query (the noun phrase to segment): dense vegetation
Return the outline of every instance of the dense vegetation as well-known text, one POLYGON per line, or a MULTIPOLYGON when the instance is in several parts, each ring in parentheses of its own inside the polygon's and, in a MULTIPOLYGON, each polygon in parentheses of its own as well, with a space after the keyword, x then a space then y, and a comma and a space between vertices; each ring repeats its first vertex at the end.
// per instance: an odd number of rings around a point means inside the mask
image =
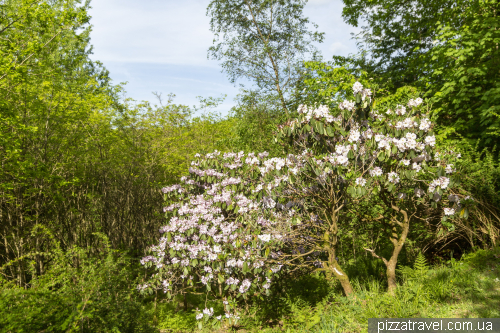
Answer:
MULTIPOLYGON (((91 60, 89 3, 78 0, 0 0, 0 332, 171 332, 201 330, 365 332, 368 317, 499 317, 500 304, 500 170, 497 146, 500 133, 499 6, 494 0, 454 1, 421 0, 401 1, 344 0, 343 18, 351 25, 367 22, 359 37, 360 54, 323 61, 311 42, 322 42, 322 33, 307 30, 310 22, 303 15, 304 0, 212 0, 208 8, 212 31, 222 39, 208 53, 221 62, 231 81, 245 76, 256 84, 242 90, 230 115, 223 117, 215 112, 222 99, 201 97, 197 107, 175 104, 175 95, 158 96, 157 104, 121 98, 124 87, 113 84, 103 64, 91 60), (234 183, 232 190, 270 208, 297 201, 295 218, 288 220, 270 210, 267 218, 275 220, 288 237, 282 242, 267 242, 262 259, 273 274, 251 269, 273 283, 244 297, 241 289, 213 290, 197 276, 191 284, 168 290, 159 280, 156 286, 151 278, 162 266, 139 263, 161 236, 159 232, 178 211, 162 207, 188 201, 218 180, 188 172, 193 162, 247 180, 247 187, 234 183), (341 120, 341 126, 324 126, 323 118, 347 116, 396 136, 404 134, 370 121, 375 111, 396 110, 405 104, 421 125, 425 115, 431 125, 427 151, 461 153, 460 160, 453 162, 453 185, 442 185, 425 201, 410 201, 415 181, 428 188, 433 175, 448 176, 438 163, 426 163, 425 173, 411 172, 390 159, 404 157, 395 147, 365 164, 399 172, 402 182, 364 182, 362 169, 309 168, 294 175, 288 185, 276 185, 275 203, 271 197, 247 194, 285 172, 260 177, 258 171, 203 161, 197 156, 218 152, 269 153, 259 158, 261 162, 300 155, 307 147, 314 158, 325 157, 357 130, 341 120), (193 180, 186 198, 161 193, 182 181, 193 180), (231 320, 214 320, 228 310, 221 300, 231 298, 231 320), (330 222, 328 231, 318 228, 317 219, 330 222), (333 220, 324 210, 333 208, 338 214, 333 220), (279 274, 272 269, 282 262, 287 261, 279 274), (330 179, 330 191, 318 178, 330 179), (413 206, 415 219, 405 219, 413 206), (316 257, 303 259, 307 249, 316 257), (365 90, 353 91, 361 83, 365 90), (341 185, 352 180, 353 186, 341 185)), ((221 206, 223 218, 240 225, 240 235, 265 239, 279 230, 258 226, 249 214, 243 221, 233 205, 221 206)), ((240 280, 250 275, 250 267, 241 264, 240 280)), ((237 243, 233 248, 248 249, 250 245, 237 243)), ((419 158, 407 149, 407 159, 419 158)))

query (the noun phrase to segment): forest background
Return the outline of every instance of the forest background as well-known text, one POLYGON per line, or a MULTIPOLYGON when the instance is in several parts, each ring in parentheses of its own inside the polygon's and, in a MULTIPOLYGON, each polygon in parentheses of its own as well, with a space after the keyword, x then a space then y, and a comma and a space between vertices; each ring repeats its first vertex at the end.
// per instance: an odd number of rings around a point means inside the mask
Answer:
MULTIPOLYGON (((320 275, 305 275, 264 302, 242 305, 245 320, 231 329, 308 330, 341 330, 335 324, 357 331, 364 325, 363 316, 422 316, 429 304, 450 304, 468 297, 472 304, 487 304, 456 316, 499 316, 487 309, 499 305, 498 284, 477 287, 474 283, 492 277, 476 270, 486 268, 498 277, 498 247, 500 239, 498 140, 500 133, 500 69, 498 4, 493 0, 460 1, 422 0, 400 1, 344 0, 343 20, 354 26, 365 24, 358 36, 359 53, 348 57, 336 56, 325 62, 311 44, 324 38, 302 14, 305 1, 235 0, 213 0, 208 7, 212 32, 220 38, 208 51, 211 58, 219 60, 232 83, 243 77, 255 83, 252 88, 243 88, 231 113, 224 118, 212 111, 223 101, 218 98, 201 98, 197 108, 173 103, 173 95, 159 96, 157 104, 120 98, 124 87, 112 83, 105 66, 91 59, 89 2, 70 0, 4 0, 0 2, 0 171, 0 313, 0 330, 5 332, 96 331, 136 332, 162 329, 191 330, 195 327, 193 309, 202 303, 196 296, 168 302, 160 292, 148 297, 138 295, 136 285, 148 278, 138 262, 157 238, 164 223, 162 187, 176 183, 186 173, 195 154, 219 151, 269 152, 272 157, 286 156, 285 143, 275 139, 277 126, 294 116, 299 105, 329 104, 358 80, 382 98, 410 89, 431 104, 438 145, 455 147, 462 155, 462 187, 478 202, 467 220, 457 220, 452 229, 439 225, 424 234, 411 233, 400 259, 400 267, 411 266, 421 251, 435 267, 438 281, 452 281, 455 274, 462 285, 445 282, 439 292, 422 282, 411 282, 411 269, 400 275, 402 295, 384 297, 383 265, 363 251, 368 245, 377 247, 368 231, 355 223, 341 237, 339 259, 358 283, 356 300, 343 297, 340 287, 320 275), (454 263, 468 253, 474 273, 459 270, 454 263), (262 15, 252 18, 236 14, 246 5, 262 15), (493 296, 477 295, 477 289, 494 291, 493 296), (329 312, 329 322, 322 319, 329 312), (267 17, 272 9, 276 15, 267 17)), ((421 256, 418 268, 427 269, 421 256)))

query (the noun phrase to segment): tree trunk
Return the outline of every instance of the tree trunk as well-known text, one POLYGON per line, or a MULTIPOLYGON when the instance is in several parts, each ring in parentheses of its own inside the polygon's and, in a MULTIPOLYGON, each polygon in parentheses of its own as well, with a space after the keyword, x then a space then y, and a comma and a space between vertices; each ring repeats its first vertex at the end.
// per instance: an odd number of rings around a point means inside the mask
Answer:
POLYGON ((387 269, 386 272, 388 284, 388 293, 394 296, 395 290, 397 288, 396 277, 396 271, 397 259, 399 252, 396 254, 396 249, 395 249, 391 258, 386 264, 387 269))
POLYGON ((398 238, 396 226, 393 227, 393 234, 391 240, 394 246, 393 252, 389 261, 384 261, 387 267, 388 291, 389 294, 394 295, 395 291, 397 287, 396 280, 396 267, 399 254, 405 243, 409 230, 409 219, 407 214, 404 210, 400 210, 404 217, 404 221, 402 223, 398 223, 402 228, 401 234, 398 238))
POLYGON ((337 279, 340 282, 346 296, 350 296, 353 294, 353 290, 348 277, 346 273, 342 270, 336 259, 336 252, 334 248, 329 250, 329 255, 328 266, 329 270, 337 279))

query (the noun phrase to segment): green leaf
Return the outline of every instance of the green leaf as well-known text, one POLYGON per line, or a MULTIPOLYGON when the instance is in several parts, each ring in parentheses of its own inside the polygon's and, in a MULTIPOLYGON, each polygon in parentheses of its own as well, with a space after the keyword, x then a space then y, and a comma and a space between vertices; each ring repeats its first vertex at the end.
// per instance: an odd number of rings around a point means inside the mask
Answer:
POLYGON ((318 133, 322 135, 326 134, 325 133, 325 131, 324 126, 322 122, 318 122, 318 133))
POLYGON ((378 154, 377 159, 378 157, 379 161, 383 162, 385 159, 385 153, 382 151, 381 150, 378 154))

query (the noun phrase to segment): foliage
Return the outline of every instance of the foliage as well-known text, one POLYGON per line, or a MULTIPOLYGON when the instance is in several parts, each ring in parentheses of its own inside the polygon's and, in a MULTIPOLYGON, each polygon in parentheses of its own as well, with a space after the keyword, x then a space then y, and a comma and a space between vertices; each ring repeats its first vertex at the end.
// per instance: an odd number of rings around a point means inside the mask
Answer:
MULTIPOLYGON (((312 270, 323 271, 339 280, 347 296, 352 294, 352 288, 336 257, 338 231, 343 229, 343 206, 359 207, 358 201, 374 203, 387 218, 370 215, 365 218, 374 225, 382 218, 394 251, 389 260, 381 258, 387 267, 389 291, 396 288, 395 272, 398 256, 407 238, 410 224, 418 218, 426 221, 438 207, 445 207, 441 223, 453 227, 447 219, 461 205, 457 195, 444 196, 458 181, 445 176, 455 171, 450 161, 458 157, 451 151, 434 152, 435 138, 432 134, 432 124, 422 110, 421 99, 410 99, 407 110, 396 96, 379 100, 379 111, 370 110, 371 91, 356 82, 353 86, 354 102, 346 100, 330 112, 325 105, 315 109, 299 106, 299 117, 281 126, 279 134, 305 150, 299 155, 290 154, 285 158, 265 159, 268 154, 221 153, 216 151, 203 157, 197 154, 189 169, 190 176, 180 178, 182 183, 163 188, 167 205, 164 209, 169 222, 159 230, 164 234, 158 245, 149 248, 153 255, 144 257, 141 262, 147 267, 155 267, 157 272, 151 281, 138 287, 142 291, 151 293, 160 288, 169 298, 178 294, 184 295, 201 291, 208 300, 222 300, 230 325, 238 322, 239 314, 233 310, 250 296, 268 294, 273 280, 280 282, 298 272, 312 270)), ((214 325, 223 318, 205 305, 205 309, 196 315, 197 320, 215 318, 214 325)), ((379 259, 373 250, 366 249, 379 259)))
MULTIPOLYGON (((72 247, 66 251, 61 250, 57 242, 50 253, 51 265, 44 275, 31 279, 29 289, 6 285, 2 286, 0 297, 0 310, 3 314, 0 321, 3 332, 37 332, 41 331, 52 332, 153 332, 157 331, 151 326, 151 316, 145 311, 145 307, 135 295, 135 286, 138 280, 130 258, 121 253, 111 250, 110 245, 104 236, 99 235, 102 249, 99 256, 89 256, 89 250, 76 247, 72 247)), ((34 271, 35 261, 30 261, 30 265, 34 271)))
POLYGON ((361 331, 369 317, 498 316, 498 250, 479 250, 456 261, 466 248, 497 247, 500 234, 498 158, 494 147, 498 133, 498 17, 496 3, 490 0, 447 2, 431 0, 389 1, 345 0, 344 16, 352 25, 364 18, 368 25, 359 36, 367 49, 352 57, 336 57, 329 64, 316 61, 301 63, 308 53, 317 59, 312 43, 322 40, 322 34, 307 30, 308 21, 301 13, 306 1, 212 0, 208 8, 212 30, 220 39, 208 52, 220 61, 233 82, 241 77, 254 80, 259 90, 244 90, 228 118, 213 112, 224 98, 200 98, 199 106, 174 105, 172 93, 164 100, 157 94, 159 105, 118 98, 124 87, 112 85, 107 71, 100 62, 90 60, 89 1, 70 0, 6 0, 0 6, 0 281, 0 331, 146 332, 162 330, 228 330, 234 328, 269 331, 361 331), (137 257, 157 238, 158 227, 163 234, 158 245, 141 262, 148 267, 144 276, 137 270, 137 257), (445 267, 428 266, 424 253, 431 264, 452 257, 445 267), (143 299, 134 288, 138 287, 151 293, 143 299), (162 216, 162 185, 167 205, 162 216), (462 160, 452 161, 460 151, 462 160))
MULTIPOLYGON (((71 187, 81 186, 81 173, 71 168, 79 165, 82 147, 92 123, 99 119, 98 109, 107 110, 115 104, 116 89, 110 86, 106 71, 97 63, 91 62, 88 58, 89 29, 86 25, 88 4, 82 4, 78 1, 8 1, 2 4, 2 42, 0 46, 3 60, 11 61, 12 68, 1 73, 0 86, 1 113, 0 156, 2 167, 0 186, 2 211, 0 229, 2 244, 0 248, 4 262, 21 257, 32 250, 43 251, 43 245, 29 236, 31 228, 42 220, 55 229, 65 229, 64 222, 57 226, 51 225, 54 220, 69 221, 76 210, 63 205, 75 197, 71 187), (81 126, 83 122, 90 126, 81 126)), ((21 262, 19 267, 11 266, 10 274, 23 286, 27 279, 26 269, 21 262)))
MULTIPOLYGON (((497 208, 500 202, 499 163, 495 153, 485 148, 480 150, 479 145, 472 146, 467 140, 457 140, 456 145, 460 147, 462 158, 459 169, 461 174, 462 182, 461 187, 470 194, 474 201, 474 209, 469 211, 469 219, 456 224, 457 230, 453 232, 444 233, 440 235, 434 241, 441 246, 449 242, 452 238, 465 240, 471 248, 478 246, 485 248, 497 246, 500 238, 500 213, 497 208)), ((454 246, 455 251, 460 251, 457 241, 450 243, 450 246, 454 246)))
POLYGON ((433 46, 433 42, 437 33, 439 22, 460 25, 460 18, 456 16, 457 12, 463 9, 470 2, 466 1, 418 0, 405 1, 399 0, 382 1, 350 0, 343 0, 344 4, 342 15, 347 23, 357 27, 363 22, 362 30, 357 36, 360 48, 368 53, 369 58, 364 65, 372 68, 382 82, 390 81, 389 85, 395 90, 406 85, 412 85, 420 80, 424 74, 423 67, 430 59, 428 52, 433 46))
MULTIPOLYGON (((339 284, 329 284, 322 274, 309 275, 293 280, 289 280, 281 294, 274 293, 263 302, 258 300, 243 313, 238 326, 221 328, 216 332, 228 332, 233 330, 260 331, 267 333, 290 332, 366 332, 368 318, 491 318, 500 315, 498 311, 500 303, 498 292, 500 285, 500 272, 498 268, 500 257, 500 249, 491 250, 480 250, 466 254, 459 260, 449 260, 438 265, 429 266, 424 280, 410 280, 403 274, 398 274, 399 287, 393 296, 386 294, 384 283, 368 270, 364 270, 359 260, 351 266, 358 271, 351 276, 364 277, 360 279, 352 279, 354 289, 356 293, 356 299, 339 295, 339 284)), ((196 331, 196 325, 192 323, 182 331, 196 331)), ((164 318, 165 323, 176 318, 172 315, 170 319, 164 318)), ((184 325, 179 318, 175 325, 184 325)), ((180 317, 184 312, 177 312, 180 317)))
MULTIPOLYGON (((377 88, 373 84, 365 71, 345 67, 337 66, 335 61, 331 62, 309 61, 304 63, 305 71, 303 72, 304 78, 298 85, 296 89, 300 92, 296 97, 295 103, 297 108, 300 104, 312 106, 315 105, 328 105, 339 104, 346 99, 353 97, 351 93, 351 88, 355 82, 359 82, 365 87, 370 89, 377 88)), ((377 89, 374 89, 374 92, 378 93, 377 89)))
POLYGON ((48 56, 57 49, 58 41, 65 36, 74 35, 74 31, 90 21, 86 12, 87 4, 80 6, 81 1, 75 0, 65 1, 55 0, 51 1, 35 0, 8 0, 2 2, 0 9, 1 13, 0 20, 0 33, 2 37, 0 44, 0 87, 7 90, 9 85, 25 80, 26 76, 32 76, 47 70, 53 60, 48 56))
POLYGON ((384 1, 344 0, 343 18, 350 24, 357 26, 362 19, 366 24, 358 37, 362 55, 358 58, 344 58, 345 62, 355 64, 370 73, 378 83, 393 91, 405 85, 416 86, 431 99, 437 116, 438 132, 455 138, 459 134, 472 141, 481 140, 481 147, 491 148, 497 143, 498 121, 498 88, 499 62, 498 43, 500 39, 498 24, 498 9, 495 1, 485 0, 463 1, 420 0, 404 1, 396 0, 384 1))
POLYGON ((431 57, 430 62, 426 63, 422 70, 432 74, 422 79, 427 87, 427 95, 435 100, 435 109, 444 133, 456 131, 472 142, 480 140, 481 147, 492 147, 498 143, 498 132, 500 128, 500 120, 498 116, 500 109, 500 54, 498 47, 500 40, 500 23, 497 2, 489 0, 474 1, 464 11, 455 9, 457 18, 462 22, 459 26, 445 22, 440 22, 435 39, 435 45, 429 53, 431 57))
POLYGON ((282 148, 274 141, 274 133, 278 124, 284 121, 279 100, 273 95, 265 95, 256 91, 244 90, 238 96, 237 105, 231 109, 231 115, 235 121, 233 129, 235 136, 231 142, 227 142, 225 146, 232 147, 234 151, 238 151, 242 150, 246 152, 264 151, 268 151, 271 156, 278 156, 282 154, 282 148))
POLYGON ((417 256, 414 263, 413 268, 413 269, 409 267, 403 267, 401 270, 402 275, 406 278, 414 280, 421 281, 425 278, 428 272, 428 267, 427 262, 424 255, 420 252, 417 256))
MULTIPOLYGON (((288 114, 286 100, 290 90, 300 78, 297 68, 306 54, 311 53, 314 57, 316 53, 312 43, 323 41, 323 34, 309 31, 307 25, 311 23, 303 15, 303 8, 306 2, 302 0, 285 1, 257 0, 212 0, 207 9, 207 13, 211 18, 211 30, 217 38, 223 38, 220 42, 214 38, 214 45, 209 50, 209 56, 217 60, 223 60, 222 66, 232 82, 239 78, 245 78, 253 81, 262 90, 266 92, 273 91, 281 102, 282 110, 288 114)), ((317 25, 312 24, 315 29, 317 25)))
MULTIPOLYGON (((141 262, 148 267, 155 266, 159 272, 151 282, 138 287, 142 290, 151 292, 155 289, 162 289, 170 299, 171 295, 191 293, 201 289, 208 299, 215 298, 224 302, 226 317, 232 321, 237 322, 239 316, 234 310, 238 300, 248 298, 247 294, 262 293, 268 294, 272 277, 277 277, 282 265, 273 260, 267 260, 271 250, 267 244, 272 238, 264 232, 268 229, 266 219, 270 214, 260 210, 261 206, 258 201, 262 200, 264 192, 253 186, 253 179, 260 177, 258 166, 267 155, 249 153, 246 158, 243 152, 222 154, 216 151, 203 157, 197 154, 189 169, 190 176, 181 178, 182 183, 163 188, 168 206, 163 209, 170 222, 159 231, 166 234, 160 240, 159 245, 151 247, 154 256, 144 257, 141 262)), ((215 315, 213 309, 205 308, 204 312, 198 314, 197 319, 208 318, 215 315)), ((219 321, 223 315, 215 316, 219 321)))
POLYGON ((457 155, 450 150, 434 151, 435 137, 432 133, 432 124, 420 98, 407 100, 408 92, 403 88, 396 94, 380 98, 373 103, 378 110, 372 109, 371 100, 372 91, 355 82, 352 93, 356 101, 345 100, 335 106, 336 110, 328 110, 327 105, 315 108, 299 107, 299 117, 288 122, 281 127, 279 135, 286 138, 287 142, 305 149, 303 155, 310 155, 305 172, 294 178, 293 188, 287 189, 295 200, 299 198, 310 205, 312 214, 319 214, 319 221, 308 226, 310 233, 300 228, 300 234, 310 241, 295 241, 307 251, 329 251, 329 261, 321 263, 324 268, 332 270, 343 284, 346 294, 352 292, 336 260, 337 234, 342 222, 341 208, 352 206, 351 211, 370 223, 377 224, 376 228, 386 229, 394 249, 390 259, 379 257, 372 249, 366 249, 386 264, 390 290, 395 288, 395 269, 398 256, 406 240, 409 230, 410 220, 422 219, 427 221, 433 217, 440 201, 455 208, 444 208, 443 224, 450 228, 454 226, 447 221, 447 215, 453 215, 461 203, 455 193, 441 200, 445 192, 458 185, 458 180, 452 180, 445 176, 454 172, 453 161, 457 155), (359 202, 369 202, 369 213, 360 212, 359 202), (301 185, 301 176, 309 181, 309 187, 301 185))
MULTIPOLYGON (((15 61, 24 51, 16 47, 50 41, 45 48, 35 47, 25 55, 30 59, 16 69, 1 74, 0 88, 0 160, 2 164, 0 175, 0 239, 1 262, 16 262, 2 272, 6 278, 16 280, 19 286, 24 286, 33 277, 24 261, 15 261, 29 253, 49 251, 51 245, 41 239, 29 235, 35 225, 49 226, 66 250, 74 245, 86 247, 97 241, 93 232, 104 232, 115 249, 126 249, 134 255, 142 251, 161 224, 161 198, 157 194, 162 185, 172 182, 186 170, 189 159, 197 151, 222 149, 221 139, 231 138, 232 122, 209 112, 220 100, 201 99, 199 108, 194 109, 205 113, 195 117, 191 108, 173 103, 173 95, 165 103, 160 100, 160 106, 118 99, 123 87, 111 85, 108 73, 102 65, 89 59, 91 50, 87 11, 89 4, 76 1, 60 1, 40 2, 9 1, 2 5, 2 20, 13 24, 2 27, 2 33, 12 44, 4 42, 0 46, 3 58, 15 61), (60 29, 63 23, 68 25, 60 29)), ((36 275, 43 275, 48 264, 47 257, 37 256, 36 275)))

